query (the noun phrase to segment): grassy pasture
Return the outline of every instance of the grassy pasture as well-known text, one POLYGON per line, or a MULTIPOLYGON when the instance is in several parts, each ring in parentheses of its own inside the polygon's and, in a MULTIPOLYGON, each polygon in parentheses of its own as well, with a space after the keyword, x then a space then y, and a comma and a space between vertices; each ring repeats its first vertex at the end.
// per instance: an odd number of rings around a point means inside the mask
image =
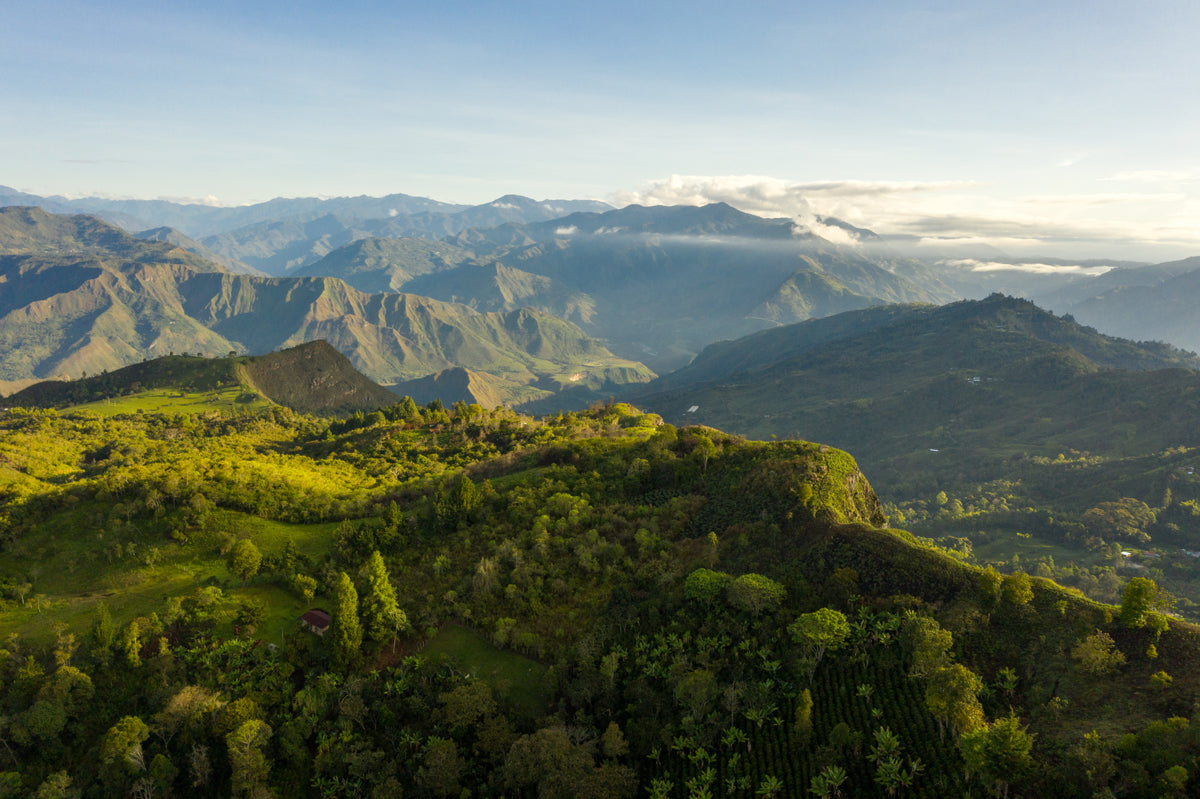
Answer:
POLYGON ((476 634, 460 626, 451 624, 445 626, 425 647, 423 654, 434 659, 452 662, 472 675, 489 683, 498 695, 508 700, 520 714, 529 718, 536 718, 545 712, 547 693, 544 682, 546 667, 535 661, 515 653, 499 649, 476 634))
POLYGON ((234 386, 201 392, 190 392, 174 389, 155 389, 125 396, 107 399, 75 406, 70 410, 90 412, 103 416, 133 413, 201 413, 215 411, 224 413, 239 412, 254 412, 270 407, 271 403, 258 395, 251 399, 246 399, 247 393, 245 388, 234 386))
POLYGON ((79 635, 87 632, 100 601, 107 603, 117 625, 138 617, 162 612, 169 597, 188 595, 209 582, 222 586, 231 599, 250 598, 263 603, 266 613, 259 636, 277 643, 281 634, 303 611, 303 601, 283 588, 251 579, 245 587, 229 570, 218 546, 225 533, 250 538, 264 554, 280 554, 290 539, 301 554, 316 557, 328 551, 335 523, 287 524, 225 510, 214 512, 209 523, 186 543, 165 539, 153 543, 160 554, 150 567, 143 557, 151 545, 138 548, 144 559, 110 556, 103 533, 89 528, 83 509, 60 517, 43 529, 36 548, 37 566, 30 570, 24 553, 0 552, 0 574, 21 574, 33 587, 25 603, 0 604, 0 630, 48 640, 57 625, 64 624, 79 635))

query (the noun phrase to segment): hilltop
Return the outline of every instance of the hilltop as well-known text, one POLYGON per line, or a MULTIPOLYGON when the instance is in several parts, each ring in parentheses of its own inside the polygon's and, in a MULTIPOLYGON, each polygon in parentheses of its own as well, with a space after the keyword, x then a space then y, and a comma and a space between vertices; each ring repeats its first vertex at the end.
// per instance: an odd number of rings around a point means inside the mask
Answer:
POLYGON ((318 413, 372 410, 396 403, 397 395, 377 385, 353 368, 347 359, 322 340, 259 356, 234 356, 209 358, 189 355, 166 356, 126 367, 112 372, 72 381, 43 381, 5 398, 6 405, 20 407, 61 408, 123 397, 157 389, 169 389, 189 393, 213 393, 236 388, 243 404, 257 397, 303 412, 318 413))
POLYGON ((933 448, 942 453, 971 452, 977 459, 999 461, 1015 452, 1104 451, 1118 443, 1124 453, 1156 451, 1192 439, 1187 412, 1199 382, 1200 357, 1164 344, 1117 339, 1041 310, 1028 301, 995 295, 980 301, 964 301, 944 306, 886 306, 769 330, 738 340, 713 344, 685 368, 628 393, 629 398, 675 421, 699 421, 754 436, 795 434, 844 446, 872 465, 877 478, 903 471, 903 464, 933 448), (1113 419, 1136 426, 1136 434, 1112 440, 1113 419))

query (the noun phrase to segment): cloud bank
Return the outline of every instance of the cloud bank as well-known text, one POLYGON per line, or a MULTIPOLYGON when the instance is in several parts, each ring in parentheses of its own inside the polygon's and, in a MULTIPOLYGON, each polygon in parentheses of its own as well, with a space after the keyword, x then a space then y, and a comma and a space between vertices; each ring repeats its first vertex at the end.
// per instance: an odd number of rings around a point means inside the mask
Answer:
POLYGON ((1001 198, 990 195, 988 185, 970 181, 826 181, 802 183, 755 175, 709 176, 672 176, 636 190, 619 192, 610 197, 615 205, 701 205, 722 201, 745 212, 762 216, 792 218, 799 229, 810 231, 838 244, 858 244, 855 233, 827 223, 830 218, 920 247, 955 245, 999 248, 1015 252, 1091 257, 1099 255, 1150 260, 1200 252, 1200 203, 1181 192, 1105 192, 1001 198))
POLYGON ((1027 263, 1015 263, 984 261, 973 259, 956 259, 943 262, 949 265, 962 267, 974 272, 1014 271, 1046 275, 1065 275, 1098 276, 1107 272, 1115 267, 1109 266, 1092 266, 1061 264, 1027 263))

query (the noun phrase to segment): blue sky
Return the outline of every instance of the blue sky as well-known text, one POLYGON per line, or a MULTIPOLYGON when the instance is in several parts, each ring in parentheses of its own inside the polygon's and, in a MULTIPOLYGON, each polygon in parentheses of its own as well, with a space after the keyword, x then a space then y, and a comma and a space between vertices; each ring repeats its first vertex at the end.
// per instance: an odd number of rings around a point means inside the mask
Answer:
POLYGON ((36 193, 215 199, 224 203, 256 202, 278 196, 417 194, 453 202, 481 203, 510 192, 541 198, 594 197, 619 202, 698 202, 719 198, 758 212, 804 217, 830 213, 885 232, 974 239, 1016 251, 1153 258, 1200 254, 1200 4, 1193 2, 760 2, 736 8, 727 2, 478 3, 76 2, 9 3, 0 32, 0 184, 36 193))

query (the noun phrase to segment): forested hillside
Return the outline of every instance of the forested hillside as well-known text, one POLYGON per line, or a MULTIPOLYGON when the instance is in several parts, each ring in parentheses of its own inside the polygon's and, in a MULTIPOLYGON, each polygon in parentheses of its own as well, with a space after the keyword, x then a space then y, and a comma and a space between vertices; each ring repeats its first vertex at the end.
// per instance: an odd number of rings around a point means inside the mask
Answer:
POLYGON ((979 569, 884 525, 882 506, 850 455, 816 443, 752 443, 702 426, 678 429, 622 404, 539 420, 461 403, 450 409, 405 402, 331 422, 289 412, 97 415, 13 409, 0 422, 0 482, 5 498, 0 538, 0 623, 10 634, 0 654, 0 785, 9 795, 306 796, 491 795, 620 797, 901 795, 935 797, 992 791, 1031 796, 1179 796, 1195 788, 1196 729, 1188 719, 1197 687, 1198 630, 1165 614, 1171 602, 1148 578, 1128 582, 1119 606, 1103 606, 1041 578, 979 569))

